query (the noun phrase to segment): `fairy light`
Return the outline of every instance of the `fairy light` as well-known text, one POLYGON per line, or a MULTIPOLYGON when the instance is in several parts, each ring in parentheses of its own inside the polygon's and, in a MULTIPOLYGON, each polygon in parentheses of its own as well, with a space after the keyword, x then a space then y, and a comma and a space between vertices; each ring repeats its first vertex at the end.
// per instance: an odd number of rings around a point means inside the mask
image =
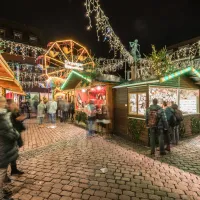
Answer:
POLYGON ((14 50, 18 47, 21 52, 23 60, 24 59, 26 58, 24 57, 30 57, 29 53, 31 50, 34 54, 34 56, 33 56, 35 59, 40 55, 46 52, 46 50, 42 48, 28 45, 7 40, 4 40, 0 38, 0 43, 2 43, 3 49, 10 48, 10 52, 8 53, 12 54, 16 54, 18 53, 14 50))
POLYGON ((85 4, 86 10, 86 14, 89 20, 89 25, 87 29, 90 30, 92 27, 92 22, 91 18, 92 14, 95 14, 96 15, 95 20, 96 18, 96 29, 98 41, 100 40, 100 32, 104 37, 104 41, 106 37, 106 41, 109 42, 110 50, 114 52, 114 56, 116 56, 118 51, 119 53, 120 51, 121 56, 130 63, 133 63, 133 58, 129 52, 126 49, 122 43, 117 35, 116 35, 109 22, 109 18, 105 15, 103 10, 101 8, 98 0, 86 0, 84 6, 85 4))

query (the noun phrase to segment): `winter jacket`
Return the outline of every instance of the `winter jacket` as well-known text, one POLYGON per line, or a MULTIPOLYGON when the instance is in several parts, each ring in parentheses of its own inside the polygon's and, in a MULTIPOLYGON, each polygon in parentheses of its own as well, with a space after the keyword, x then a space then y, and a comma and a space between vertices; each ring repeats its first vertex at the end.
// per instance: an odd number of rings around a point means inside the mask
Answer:
POLYGON ((26 129, 22 121, 18 121, 17 119, 20 115, 19 111, 17 110, 13 110, 15 111, 11 112, 11 121, 14 128, 15 129, 18 131, 19 135, 19 139, 17 141, 18 146, 21 147, 23 146, 23 141, 21 135, 22 131, 25 131, 26 129))
POLYGON ((57 102, 55 101, 51 101, 50 103, 49 101, 49 106, 48 113, 51 114, 55 114, 57 110, 57 102))
POLYGON ((63 109, 63 111, 68 112, 69 112, 70 108, 70 104, 68 102, 64 102, 63 109))
POLYGON ((10 163, 18 158, 18 152, 17 141, 19 138, 19 134, 13 126, 11 122, 11 113, 7 112, 8 111, 4 109, 0 109, 0 168, 6 168, 8 165, 10 163))
POLYGON ((164 109, 167 119, 168 123, 169 122, 171 117, 174 113, 174 109, 170 107, 168 107, 164 109))
POLYGON ((151 110, 157 110, 158 112, 158 121, 157 128, 159 129, 163 129, 167 130, 168 128, 168 124, 166 115, 163 109, 158 105, 152 105, 147 109, 146 114, 146 125, 148 125, 148 121, 149 113, 151 110))
POLYGON ((37 117, 44 117, 44 116, 46 105, 42 103, 40 103, 37 107, 37 117))

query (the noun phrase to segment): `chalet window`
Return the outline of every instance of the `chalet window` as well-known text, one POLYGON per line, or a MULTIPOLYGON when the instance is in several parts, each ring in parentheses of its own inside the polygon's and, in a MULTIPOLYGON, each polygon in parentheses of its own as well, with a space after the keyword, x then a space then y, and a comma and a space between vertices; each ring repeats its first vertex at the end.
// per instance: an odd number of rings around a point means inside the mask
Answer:
POLYGON ((129 93, 129 114, 132 115, 144 115, 146 111, 146 93, 129 93))
POLYGON ((22 33, 16 32, 14 32, 14 39, 17 40, 22 40, 22 33))
POLYGON ((199 103, 198 105, 199 99, 199 90, 194 90, 180 89, 180 96, 179 105, 180 109, 183 113, 184 114, 195 114, 199 112, 199 103))
POLYGON ((29 41, 32 43, 37 43, 37 39, 38 41, 37 37, 33 36, 29 36, 29 41))
POLYGON ((6 33, 5 29, 0 29, 0 38, 5 38, 5 31, 6 33))

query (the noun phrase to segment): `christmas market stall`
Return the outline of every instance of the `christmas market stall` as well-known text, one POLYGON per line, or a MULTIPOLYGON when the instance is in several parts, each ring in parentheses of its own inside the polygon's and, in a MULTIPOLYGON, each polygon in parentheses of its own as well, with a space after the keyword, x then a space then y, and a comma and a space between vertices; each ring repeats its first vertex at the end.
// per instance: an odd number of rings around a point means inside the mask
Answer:
MULTIPOLYGON (((85 108, 89 101, 92 100, 96 106, 97 110, 97 122, 101 123, 109 123, 109 128, 111 131, 113 124, 113 98, 112 87, 119 83, 120 82, 120 78, 113 75, 102 74, 95 77, 90 73, 77 71, 76 70, 72 70, 65 82, 62 86, 61 89, 65 92, 72 92, 73 89, 74 91, 74 98, 76 117, 76 123, 83 124, 81 125, 86 125, 87 117, 85 112, 85 108), (104 112, 105 109, 106 111, 110 119, 100 119, 100 115, 104 112)), ((102 131, 102 130, 100 126, 99 126, 95 129, 100 132, 102 131)))
POLYGON ((168 102, 169 106, 172 102, 177 104, 184 115, 184 120, 180 127, 180 132, 181 136, 188 136, 199 132, 200 125, 199 108, 199 104, 200 74, 197 70, 192 67, 188 67, 183 69, 162 77, 158 79, 135 81, 131 81, 122 84, 115 87, 115 93, 114 100, 115 98, 114 115, 114 128, 115 132, 126 137, 131 138, 138 141, 139 140, 147 144, 148 142, 148 130, 145 126, 145 113, 147 108, 151 105, 154 98, 158 98, 159 106, 164 101, 168 102))
POLYGON ((5 96, 7 98, 12 99, 17 103, 19 103, 19 96, 23 95, 24 96, 25 94, 21 86, 17 80, 15 78, 14 74, 6 62, 0 54, 0 95, 5 96))

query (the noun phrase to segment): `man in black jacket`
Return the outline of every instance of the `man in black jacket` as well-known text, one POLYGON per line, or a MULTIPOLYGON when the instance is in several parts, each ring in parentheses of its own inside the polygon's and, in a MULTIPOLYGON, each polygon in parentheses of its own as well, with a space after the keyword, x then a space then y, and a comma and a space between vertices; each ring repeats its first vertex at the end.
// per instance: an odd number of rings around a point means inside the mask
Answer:
POLYGON ((7 171, 8 164, 17 159, 18 155, 17 141, 19 137, 19 133, 14 129, 10 119, 10 115, 5 108, 6 104, 6 100, 4 97, 0 97, 0 199, 3 200, 11 200, 10 198, 6 197, 6 196, 3 191, 3 182, 4 182, 7 171))

